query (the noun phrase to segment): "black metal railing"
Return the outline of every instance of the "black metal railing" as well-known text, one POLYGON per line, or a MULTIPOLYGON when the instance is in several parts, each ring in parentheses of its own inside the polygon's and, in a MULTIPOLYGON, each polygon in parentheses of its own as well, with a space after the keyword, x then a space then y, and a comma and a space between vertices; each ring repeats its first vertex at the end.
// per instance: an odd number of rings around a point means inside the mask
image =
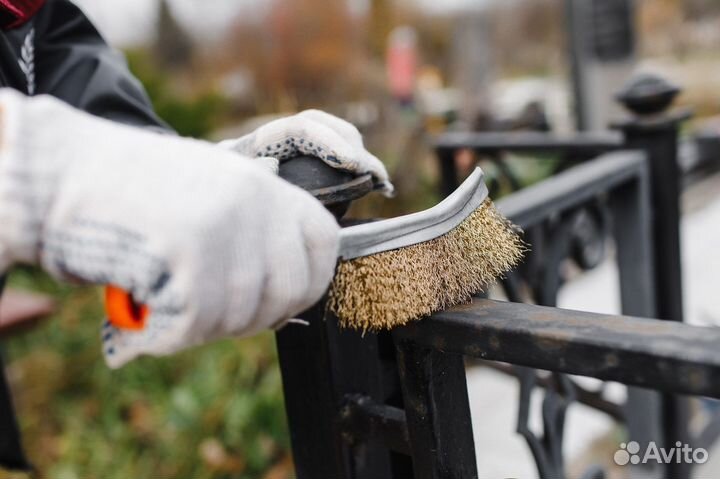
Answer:
MULTIPOLYGON (((679 194, 682 181, 678 147, 679 125, 690 115, 685 111, 666 111, 672 99, 666 92, 671 90, 663 79, 644 76, 619 95, 633 115, 614 126, 621 132, 581 134, 570 137, 533 133, 506 134, 480 133, 442 135, 436 142, 437 158, 448 165, 442 168, 444 189, 456 176, 455 155, 460 149, 468 148, 482 155, 492 154, 497 162, 503 162, 503 152, 558 153, 563 160, 560 169, 586 162, 593 152, 634 149, 647 155, 647 171, 642 186, 635 187, 635 192, 602 191, 601 178, 611 179, 618 172, 594 171, 582 179, 575 175, 568 182, 562 174, 548 180, 539 188, 531 188, 510 197, 511 208, 501 207, 504 213, 526 229, 526 236, 534 248, 523 265, 503 282, 506 295, 513 302, 527 301, 546 306, 556 306, 558 291, 564 279, 559 268, 570 258, 582 269, 590 269, 598 265, 603 256, 607 236, 614 236, 621 294, 622 313, 683 321, 679 221, 679 194), (557 202, 565 202, 568 208, 557 208, 557 202), (537 200, 537 192, 546 197, 537 200)), ((680 398, 654 395, 645 391, 630 389, 625 418, 631 436, 642 444, 658 438, 668 443, 690 443, 688 402, 680 398)), ((542 476, 561 472, 561 464, 555 464, 549 469, 542 467, 549 462, 546 457, 539 457, 532 443, 537 438, 527 436, 542 476)), ((671 477, 685 477, 690 473, 687 464, 670 464, 661 472, 671 477)), ((701 435, 705 443, 715 441, 718 420, 713 420, 701 435)), ((598 408, 615 410, 614 406, 596 400, 598 395, 576 386, 581 398, 590 395, 598 408)), ((553 440, 545 439, 549 449, 561 448, 562 435, 553 440)))
POLYGON ((460 150, 469 150, 478 155, 492 161, 511 183, 517 185, 518 181, 513 179, 514 175, 505 165, 504 156, 507 152, 541 155, 553 154, 558 156, 558 168, 593 158, 603 153, 618 149, 623 146, 623 136, 616 132, 586 133, 578 133, 571 135, 559 135, 551 133, 534 132, 450 132, 441 135, 435 139, 434 144, 441 177, 441 194, 446 197, 459 186, 459 177, 460 173, 454 160, 456 153, 460 150))
MULTIPOLYGON (((433 470, 416 461, 432 459, 426 444, 417 446, 407 432, 404 420, 410 395, 422 392, 408 389, 410 379, 421 372, 414 371, 413 360, 424 369, 420 356, 435 357, 424 344, 422 355, 396 357, 397 351, 403 351, 398 339, 415 327, 401 329, 392 334, 368 334, 362 337, 352 331, 340 331, 321 305, 306 315, 310 326, 290 326, 278 334, 278 344, 285 383, 285 390, 296 464, 300 477, 425 477, 412 471, 433 470), (318 450, 334 450, 335 454, 319 457, 318 450), (416 448, 425 449, 426 454, 418 455, 416 448)), ((653 310, 652 251, 648 197, 648 171, 644 154, 640 152, 618 152, 602 156, 498 202, 498 208, 528 231, 552 224, 561 239, 566 218, 572 218, 575 210, 600 197, 605 198, 613 215, 618 247, 623 306, 631 314, 650 316, 653 310)), ((463 356, 450 358, 442 354, 433 368, 443 381, 412 385, 446 393, 460 401, 467 402, 463 356)), ((540 440, 522 428, 538 464, 541 477, 562 477, 562 455, 551 452, 562 450, 562 436, 554 433, 540 440)), ((555 299, 559 285, 559 261, 567 255, 562 241, 548 237, 548 248, 534 253, 545 256, 541 283, 547 285, 542 296, 555 299)), ((469 412, 458 407, 453 422, 446 423, 459 443, 448 446, 456 454, 468 448, 475 461, 469 412)), ((590 403, 605 411, 621 411, 625 407, 595 397, 590 403)), ((563 376, 557 376, 554 383, 566 385, 587 398, 593 396, 563 376)), ((511 275, 505 283, 511 300, 520 278, 511 275)), ((442 352, 452 346, 443 344, 443 332, 437 331, 435 348, 442 352)), ((629 397, 646 402, 652 393, 636 391, 629 397)), ((530 369, 522 373, 523 384, 530 384, 530 369)), ((475 477, 468 468, 462 475, 436 477, 475 477)), ((476 357, 483 357, 483 345, 478 343, 476 357)), ((523 365, 532 365, 533 357, 529 355, 523 365)), ((529 396, 521 401, 521 407, 527 407, 529 396)), ((417 324, 438 324, 426 319, 417 324)), ((565 421, 561 414, 557 414, 554 421, 565 421)), ((456 327, 448 323, 450 332, 456 327)))
MULTIPOLYGON (((509 275, 502 283, 509 301, 522 302, 528 298, 520 291, 530 291, 530 301, 545 306, 555 306, 562 281, 563 262, 573 257, 572 228, 585 212, 587 203, 598 204, 611 220, 611 235, 614 242, 614 258, 617 264, 622 314, 650 317, 655 315, 655 303, 653 261, 653 239, 651 234, 650 185, 646 157, 642 152, 618 152, 605 155, 576 167, 508 197, 498 203, 498 209, 526 230, 534 246, 527 259, 527 267, 509 275)), ((545 436, 539 439, 527 426, 527 415, 520 418, 519 429, 531 448, 541 477, 564 477, 563 435, 554 424, 564 424, 567 405, 578 398, 586 399, 585 404, 605 412, 624 411, 623 420, 633 418, 628 425, 629 435, 642 444, 654 439, 660 443, 661 405, 673 399, 635 388, 629 389, 627 403, 617 404, 603 398, 600 392, 586 390, 571 379, 555 375, 546 390, 546 409, 554 411, 551 416, 545 416, 545 436), (572 397, 558 387, 572 388, 572 397)), ((520 409, 529 408, 529 388, 540 380, 536 371, 512 369, 521 381, 520 409)))
MULTIPOLYGON (((467 395, 463 357, 472 357, 597 378, 673 393, 720 397, 720 352, 717 347, 720 331, 715 328, 700 328, 674 322, 586 313, 536 306, 478 300, 472 304, 445 312, 394 332, 405 400, 409 406, 405 411, 415 468, 415 478, 477 478, 476 461, 467 395)), ((564 477, 563 472, 546 463, 543 477, 564 477)))
MULTIPOLYGON (((277 338, 296 471, 299 478, 396 479, 475 478, 478 474, 465 372, 467 358, 480 360, 521 380, 518 431, 527 440, 541 478, 566 478, 562 446, 566 408, 575 400, 589 405, 626 424, 633 439, 672 445, 677 441, 693 444, 688 432, 687 394, 720 398, 720 330, 683 325, 681 311, 677 146, 680 116, 654 114, 650 116, 637 115, 621 125, 622 136, 589 137, 544 144, 575 156, 595 155, 547 180, 498 201, 498 208, 523 229, 533 248, 525 265, 501 284, 510 303, 478 298, 470 304, 448 310, 389 333, 365 334, 341 330, 322 302, 303 315, 309 325, 290 325, 278 333, 277 338), (571 229, 589 205, 607 216, 618 269, 622 316, 585 313, 554 308, 562 280, 561 263, 574 256, 571 229), (626 403, 613 403, 595 391, 584 390, 570 375, 586 376, 630 385, 626 403), (531 390, 536 387, 545 387, 542 434, 533 433, 527 425, 531 390), (517 304, 528 300, 538 304, 517 304)), ((455 168, 448 166, 455 148, 483 148, 457 137, 456 143, 439 146, 439 157, 445 170, 444 188, 458 180, 455 168)), ((672 462, 649 472, 650 477, 689 478, 691 466, 672 462)), ((493 150, 539 148, 537 141, 513 142, 513 137, 494 138, 493 150)), ((717 437, 717 419, 700 434, 703 448, 717 437)), ((582 477, 602 478, 603 470, 591 466, 582 477)))

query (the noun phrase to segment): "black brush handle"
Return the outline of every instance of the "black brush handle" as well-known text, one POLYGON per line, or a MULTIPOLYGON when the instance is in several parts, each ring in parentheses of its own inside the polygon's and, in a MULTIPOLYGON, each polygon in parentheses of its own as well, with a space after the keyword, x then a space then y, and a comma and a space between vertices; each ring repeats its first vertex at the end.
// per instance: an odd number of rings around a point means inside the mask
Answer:
POLYGON ((279 172, 280 177, 306 190, 322 202, 325 207, 335 215, 338 220, 344 216, 352 202, 370 193, 373 188, 372 176, 368 174, 357 176, 350 172, 332 167, 320 159, 312 156, 299 156, 280 163, 279 172))

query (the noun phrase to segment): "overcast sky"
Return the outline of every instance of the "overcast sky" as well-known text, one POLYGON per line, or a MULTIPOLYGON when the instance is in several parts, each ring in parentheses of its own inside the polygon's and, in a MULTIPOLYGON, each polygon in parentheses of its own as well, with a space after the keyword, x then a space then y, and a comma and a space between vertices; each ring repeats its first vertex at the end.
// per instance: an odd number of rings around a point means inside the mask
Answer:
MULTIPOLYGON (((156 0, 74 0, 91 18, 110 42, 117 46, 127 46, 147 41, 152 32, 157 6, 156 0)), ((236 15, 261 15, 269 6, 271 0, 171 0, 171 5, 180 21, 196 35, 210 36, 221 31, 236 15)), ((494 0, 413 0, 428 10, 451 11, 489 3, 494 0)), ((361 11, 366 7, 368 0, 349 0, 355 11, 361 11)))

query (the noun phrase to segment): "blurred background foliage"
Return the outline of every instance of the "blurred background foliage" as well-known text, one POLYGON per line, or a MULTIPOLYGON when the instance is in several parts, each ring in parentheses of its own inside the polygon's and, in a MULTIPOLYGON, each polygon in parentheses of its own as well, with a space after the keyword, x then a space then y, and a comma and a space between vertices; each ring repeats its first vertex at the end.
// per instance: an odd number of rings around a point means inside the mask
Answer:
MULTIPOLYGON (((268 119, 308 108, 321 108, 346 118, 360 127, 369 148, 387 163, 400 195, 392 201, 373 195, 354 207, 355 215, 389 216, 431 206, 437 199, 435 188, 437 172, 426 136, 448 129, 480 129, 514 114, 519 98, 546 102, 553 129, 562 131, 571 112, 568 102, 549 103, 568 89, 561 0, 482 1, 482 7, 453 10, 420 8, 431 3, 407 0, 276 0, 229 16, 220 31, 203 30, 202 21, 178 21, 177 7, 193 2, 158 2, 157 19, 148 40, 125 46, 130 67, 144 83, 160 116, 183 135, 214 139, 237 136, 268 119), (402 26, 411 26, 417 41, 417 88, 412 102, 395 97, 388 87, 387 54, 389 38, 402 26), (537 85, 542 85, 539 95, 525 95, 537 85), (481 59, 482 70, 469 59, 481 59)), ((229 340, 164 359, 142 359, 118 371, 109 371, 101 360, 99 334, 102 312, 99 290, 59 285, 33 269, 16 269, 11 276, 10 286, 46 292, 58 300, 59 312, 32 332, 19 335, 4 343, 27 448, 42 477, 62 479, 104 479, 142 477, 282 479, 293 476, 274 339, 271 333, 243 341, 229 340)), ((681 102, 696 108, 701 118, 720 114, 720 75, 707 75, 720 59, 720 0, 639 0, 640 61, 654 65, 687 88, 681 102)), ((513 166, 524 185, 548 175, 551 163, 522 161, 522 168, 513 166)), ((105 8, 106 2, 78 1, 89 10, 105 8)), ((486 164, 489 179, 495 178, 492 164, 486 164)), ((108 2, 121 12, 123 2, 108 2)), ((195 2, 193 8, 204 8, 204 2, 195 2)))
POLYGON ((177 88, 172 79, 172 75, 160 68, 149 51, 144 49, 133 49, 125 52, 130 68, 143 84, 148 93, 159 116, 181 135, 199 138, 205 138, 224 123, 228 108, 228 101, 220 92, 211 89, 192 94, 187 94, 177 88))
MULTIPOLYGON (((45 292, 56 297, 61 307, 56 315, 31 332, 17 336, 7 343, 6 353, 10 360, 8 374, 14 386, 16 403, 31 460, 44 477, 63 479, 124 479, 128 477, 209 478, 258 478, 277 479, 290 477, 292 467, 273 335, 269 333, 247 340, 229 340, 164 359, 144 358, 114 372, 105 366, 100 353, 99 329, 103 315, 99 289, 59 285, 38 271, 22 267, 12 273, 10 286, 45 292)), ((0 473, 3 478, 24 476, 0 473)))

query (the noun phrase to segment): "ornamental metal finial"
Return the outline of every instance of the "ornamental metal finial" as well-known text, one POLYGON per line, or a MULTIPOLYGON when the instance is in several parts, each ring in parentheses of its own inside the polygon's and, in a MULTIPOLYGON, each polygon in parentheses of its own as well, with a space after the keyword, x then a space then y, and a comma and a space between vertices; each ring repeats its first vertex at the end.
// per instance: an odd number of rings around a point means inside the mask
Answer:
POLYGON ((643 73, 632 77, 616 95, 616 99, 626 108, 637 115, 650 115, 662 112, 668 108, 676 97, 681 91, 680 87, 672 83, 663 77, 655 74, 643 73))

